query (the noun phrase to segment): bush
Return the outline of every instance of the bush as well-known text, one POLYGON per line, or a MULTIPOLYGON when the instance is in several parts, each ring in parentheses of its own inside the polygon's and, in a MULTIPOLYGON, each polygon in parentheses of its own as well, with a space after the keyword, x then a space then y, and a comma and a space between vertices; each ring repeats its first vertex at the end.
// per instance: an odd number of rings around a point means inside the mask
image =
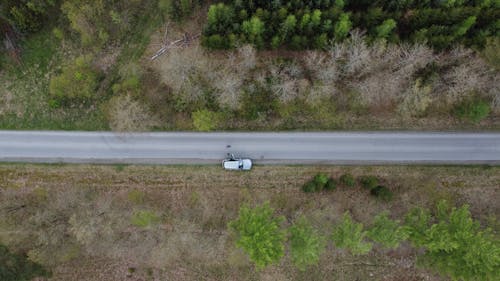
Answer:
POLYGON ((491 109, 489 103, 485 101, 478 98, 469 98, 471 99, 466 99, 456 106, 455 110, 455 114, 458 118, 467 120, 472 122, 477 123, 486 118, 489 114, 491 109))
POLYGON ((327 182, 324 187, 324 189, 330 191, 335 190, 335 189, 337 185, 337 181, 333 178, 329 178, 327 182))
POLYGON ((316 191, 316 185, 311 181, 306 182, 303 186, 302 189, 302 190, 307 193, 311 193, 316 191))
POLYGON ((330 187, 329 185, 330 190, 334 189, 336 186, 336 182, 334 182, 334 179, 329 179, 327 175, 322 173, 317 173, 319 174, 315 175, 313 179, 305 183, 302 188, 303 191, 308 193, 313 192, 318 192, 324 190, 322 189, 327 189, 327 186, 330 181, 330 187))
POLYGON ((49 91, 52 98, 61 103, 65 103, 77 100, 86 100, 93 97, 99 83, 99 74, 91 65, 91 58, 87 56, 82 56, 78 58, 71 64, 63 68, 62 73, 54 77, 50 80, 49 91))
POLYGON ((346 173, 341 176, 339 180, 340 180, 341 184, 345 185, 346 186, 351 187, 355 186, 355 180, 352 174, 346 173))
POLYGON ((376 176, 363 176, 360 178, 360 182, 365 189, 371 190, 378 186, 379 182, 376 176))
POLYGON ((328 177, 327 175, 322 173, 318 173, 313 179, 314 184, 316 185, 317 189, 321 189, 326 185, 328 181, 328 177))
POLYGON ((204 109, 203 110, 199 110, 192 113, 193 124, 196 130, 201 131, 210 131, 214 129, 218 126, 220 122, 220 118, 218 114, 215 112, 204 109))
POLYGON ((392 200, 393 196, 393 194, 387 187, 380 185, 379 185, 374 188, 370 190, 371 195, 372 195, 382 200, 387 202, 392 200))

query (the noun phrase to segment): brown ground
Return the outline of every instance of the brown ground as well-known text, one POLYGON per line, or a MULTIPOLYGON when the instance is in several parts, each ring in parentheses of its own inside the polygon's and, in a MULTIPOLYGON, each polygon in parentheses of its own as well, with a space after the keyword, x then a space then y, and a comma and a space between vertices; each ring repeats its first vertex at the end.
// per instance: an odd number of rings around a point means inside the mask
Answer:
MULTIPOLYGON (((369 166, 258 166, 250 173, 234 173, 222 171, 218 166, 103 166, 81 165, 17 165, 3 164, 0 168, 0 242, 19 250, 44 249, 50 255, 37 259, 44 264, 55 263, 53 280, 442 280, 432 274, 415 266, 416 252, 405 244, 395 250, 384 250, 377 247, 367 256, 354 257, 329 245, 318 266, 301 273, 293 267, 287 255, 280 264, 259 272, 255 271, 243 254, 233 246, 233 241, 226 229, 227 222, 235 218, 242 202, 253 204, 270 201, 272 207, 287 218, 287 224, 302 213, 324 234, 328 236, 333 225, 345 211, 350 211, 355 219, 369 226, 373 216, 384 210, 389 210, 392 217, 400 219, 413 206, 433 207, 438 200, 446 199, 458 205, 466 203, 470 205, 473 216, 485 223, 500 213, 500 167, 369 166), (336 191, 305 195, 299 187, 318 172, 324 172, 337 178, 346 171, 355 175, 377 175, 394 193, 394 200, 390 203, 379 202, 359 186, 354 188, 338 187, 336 191), (54 215, 62 220, 64 234, 61 239, 67 248, 48 246, 26 234, 34 219, 39 222, 54 215), (161 217, 160 225, 145 228, 134 227, 130 223, 130 215, 137 209, 153 211, 161 217), (68 221, 75 217, 85 225, 77 232, 68 221), (15 236, 10 233, 22 233, 15 236)), ((33 237, 49 234, 54 240, 58 233, 46 229, 33 237)))

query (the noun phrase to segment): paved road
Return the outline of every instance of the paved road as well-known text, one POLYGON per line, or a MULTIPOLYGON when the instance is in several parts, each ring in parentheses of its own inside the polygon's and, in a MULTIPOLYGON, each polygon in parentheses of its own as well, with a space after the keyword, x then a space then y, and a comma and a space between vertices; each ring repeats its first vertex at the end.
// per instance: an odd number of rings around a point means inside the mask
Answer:
POLYGON ((327 163, 350 164, 399 163, 500 164, 500 133, 451 133, 373 132, 297 133, 188 133, 184 132, 119 134, 108 132, 69 132, 47 131, 0 131, 0 161, 33 162, 121 163, 161 163, 165 164, 184 163, 217 163, 229 152, 254 159, 256 163, 327 163))

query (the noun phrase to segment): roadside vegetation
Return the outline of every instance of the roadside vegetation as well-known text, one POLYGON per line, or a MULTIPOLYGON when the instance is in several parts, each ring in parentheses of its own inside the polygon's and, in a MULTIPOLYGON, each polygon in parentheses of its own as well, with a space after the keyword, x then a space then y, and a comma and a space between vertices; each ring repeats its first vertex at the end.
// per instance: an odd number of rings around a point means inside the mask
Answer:
POLYGON ((500 99, 498 19, 500 8, 495 1, 442 1, 438 2, 392 1, 369 2, 356 0, 346 1, 232 1, 136 0, 123 2, 66 0, 16 1, 7 0, 0 3, 0 23, 2 40, 0 62, 0 127, 14 129, 65 129, 135 131, 164 130, 283 130, 370 129, 499 129, 500 99), (170 49, 153 61, 149 59, 165 44, 183 38, 194 38, 182 47, 170 49))
POLYGON ((8 272, 11 280, 22 280, 21 271, 30 276, 51 276, 49 280, 113 280, 117 278, 135 280, 173 279, 178 280, 212 279, 219 280, 321 280, 330 279, 353 280, 377 279, 388 280, 495 280, 499 271, 499 204, 499 167, 430 167, 376 166, 372 167, 304 166, 257 167, 250 173, 230 173, 214 166, 134 166, 36 165, 2 164, 0 170, 0 244, 1 257, 16 261, 8 272), (309 180, 325 183, 325 179, 340 179, 335 189, 304 193, 302 188, 309 180), (393 193, 393 200, 381 200, 371 195, 367 189, 375 180, 384 185, 393 193), (16 270, 30 265, 31 271, 16 270))

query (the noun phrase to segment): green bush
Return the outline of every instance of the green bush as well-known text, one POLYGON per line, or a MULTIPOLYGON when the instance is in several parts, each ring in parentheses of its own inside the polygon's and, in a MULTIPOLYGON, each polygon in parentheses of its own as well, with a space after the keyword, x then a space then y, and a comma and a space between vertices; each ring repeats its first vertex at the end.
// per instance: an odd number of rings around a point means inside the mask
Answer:
POLYGON ((302 188, 303 191, 308 193, 313 192, 318 192, 324 190, 322 189, 326 189, 329 182, 330 182, 330 184, 331 185, 327 187, 331 189, 330 190, 334 189, 336 186, 336 182, 334 182, 334 179, 330 179, 333 180, 331 182, 327 175, 323 173, 319 173, 313 177, 313 179, 305 183, 302 188))
POLYGON ((316 186, 318 189, 322 189, 325 186, 329 179, 327 175, 323 173, 318 173, 318 174, 314 176, 313 181, 316 186))
POLYGON ((489 103, 481 99, 475 97, 473 98, 465 99, 455 107, 455 114, 458 118, 467 120, 475 123, 479 122, 484 119, 489 115, 491 109, 489 103))
POLYGON ((215 112, 204 109, 203 110, 199 110, 192 113, 193 124, 196 130, 201 131, 209 131, 213 130, 219 126, 220 120, 219 114, 215 112))
POLYGON ((393 196, 393 194, 387 187, 380 185, 379 185, 369 191, 374 196, 382 200, 387 202, 392 200, 393 196))
POLYGON ((311 181, 306 182, 302 187, 302 190, 307 193, 311 193, 316 191, 316 185, 311 181))
POLYGON ((335 189, 337 186, 337 181, 333 178, 329 178, 327 182, 324 187, 324 189, 330 191, 335 190, 335 189))
POLYGON ((348 187, 352 187, 355 186, 356 183, 354 178, 352 174, 346 173, 347 174, 343 174, 339 179, 341 183, 342 184, 348 187))
POLYGON ((77 100, 80 101, 90 99, 95 95, 97 87, 99 83, 99 74, 91 65, 91 58, 87 56, 82 56, 78 58, 71 64, 63 68, 62 73, 50 79, 49 91, 52 98, 61 103, 65 103, 77 100))
POLYGON ((364 176, 360 177, 360 182, 362 186, 366 189, 371 190, 378 186, 379 182, 378 178, 374 176, 364 176))

